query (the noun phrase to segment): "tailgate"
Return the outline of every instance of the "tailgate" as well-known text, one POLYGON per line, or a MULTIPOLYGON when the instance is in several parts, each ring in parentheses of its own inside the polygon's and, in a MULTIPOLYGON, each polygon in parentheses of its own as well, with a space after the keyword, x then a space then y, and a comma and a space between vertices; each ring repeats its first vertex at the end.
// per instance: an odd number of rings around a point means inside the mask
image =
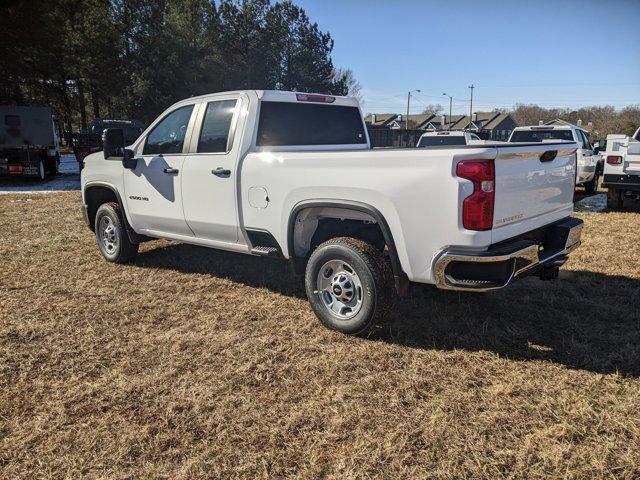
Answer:
POLYGON ((568 143, 523 145, 497 148, 497 155, 495 161, 495 172, 496 178, 494 215, 492 241, 496 242, 537 228, 570 215, 573 209, 573 199, 575 184, 577 143, 568 143))

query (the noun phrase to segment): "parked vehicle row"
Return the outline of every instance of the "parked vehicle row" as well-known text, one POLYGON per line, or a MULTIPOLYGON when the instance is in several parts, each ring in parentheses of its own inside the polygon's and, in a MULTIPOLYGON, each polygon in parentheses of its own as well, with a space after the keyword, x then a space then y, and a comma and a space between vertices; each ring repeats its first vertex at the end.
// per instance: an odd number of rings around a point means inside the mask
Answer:
POLYGON ((606 145, 603 185, 607 190, 607 204, 609 209, 618 209, 623 207, 625 199, 640 199, 640 128, 638 128, 633 136, 619 135, 608 135, 606 145))
POLYGON ((122 129, 105 130, 103 152, 87 155, 81 177, 84 219, 96 236, 99 251, 109 262, 124 263, 135 257, 140 242, 158 237, 258 256, 275 256, 290 260, 296 272, 303 273, 307 295, 314 312, 327 327, 351 334, 366 334, 385 316, 396 294, 405 292, 409 282, 432 284, 441 289, 485 292, 500 289, 525 276, 536 275, 544 279, 555 278, 570 252, 580 245, 582 221, 572 217, 576 150, 575 141, 553 143, 453 145, 408 149, 372 149, 357 100, 352 98, 291 92, 246 90, 189 98, 170 107, 153 122, 132 145, 127 147, 122 129))

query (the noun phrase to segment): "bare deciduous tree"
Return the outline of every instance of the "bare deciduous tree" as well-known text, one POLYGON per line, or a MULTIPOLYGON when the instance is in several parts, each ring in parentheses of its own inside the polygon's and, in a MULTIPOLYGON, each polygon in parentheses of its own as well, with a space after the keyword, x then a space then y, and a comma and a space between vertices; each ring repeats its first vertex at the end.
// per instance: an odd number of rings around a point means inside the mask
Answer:
POLYGON ((607 134, 621 133, 631 134, 640 124, 640 105, 630 105, 618 111, 611 105, 583 107, 577 110, 553 108, 549 109, 533 104, 527 105, 518 103, 510 113, 519 125, 537 125, 540 121, 547 122, 555 119, 559 119, 576 124, 580 119, 583 126, 587 126, 591 122, 591 135, 592 139, 605 138, 607 134))

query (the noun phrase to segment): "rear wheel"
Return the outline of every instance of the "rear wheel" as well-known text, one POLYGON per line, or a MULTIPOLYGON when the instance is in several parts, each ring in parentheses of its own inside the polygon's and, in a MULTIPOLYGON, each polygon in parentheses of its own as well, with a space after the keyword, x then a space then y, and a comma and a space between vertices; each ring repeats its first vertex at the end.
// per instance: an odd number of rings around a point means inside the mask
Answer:
POLYGON ((139 244, 131 241, 125 227, 125 221, 121 210, 118 204, 113 202, 103 204, 97 209, 95 220, 95 230, 97 243, 101 253, 107 261, 118 263, 126 263, 133 259, 138 252, 139 244))
POLYGON ((618 210, 623 208, 624 199, 623 196, 623 191, 617 189, 613 189, 609 188, 607 191, 607 208, 610 210, 618 210))
POLYGON ((45 180, 46 174, 45 166, 44 162, 41 158, 38 162, 38 165, 37 178, 41 181, 45 180))
POLYGON ((599 179, 600 175, 598 171, 597 169, 592 180, 586 183, 585 184, 585 192, 588 194, 593 194, 597 193, 599 179))
POLYGON ((307 265, 305 276, 305 286, 308 299, 315 314, 326 327, 348 334, 367 335, 387 317, 395 297, 395 290, 390 266, 382 253, 372 245, 361 240, 349 237, 339 237, 323 243, 312 254, 307 265))

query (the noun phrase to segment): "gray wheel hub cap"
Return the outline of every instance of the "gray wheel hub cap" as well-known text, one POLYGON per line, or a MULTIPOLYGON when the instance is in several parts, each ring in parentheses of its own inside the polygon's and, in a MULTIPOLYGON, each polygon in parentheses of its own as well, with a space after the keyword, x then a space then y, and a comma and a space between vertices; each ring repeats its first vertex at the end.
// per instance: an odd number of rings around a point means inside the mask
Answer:
POLYGON ((354 317, 361 310, 363 295, 361 281, 353 268, 347 263, 341 260, 330 260, 323 265, 318 273, 317 282, 317 292, 323 305, 333 317, 344 320, 354 317))
POLYGON ((115 226, 110 218, 106 216, 103 216, 100 221, 98 232, 99 239, 105 251, 108 255, 113 255, 117 250, 119 241, 118 232, 115 226))

